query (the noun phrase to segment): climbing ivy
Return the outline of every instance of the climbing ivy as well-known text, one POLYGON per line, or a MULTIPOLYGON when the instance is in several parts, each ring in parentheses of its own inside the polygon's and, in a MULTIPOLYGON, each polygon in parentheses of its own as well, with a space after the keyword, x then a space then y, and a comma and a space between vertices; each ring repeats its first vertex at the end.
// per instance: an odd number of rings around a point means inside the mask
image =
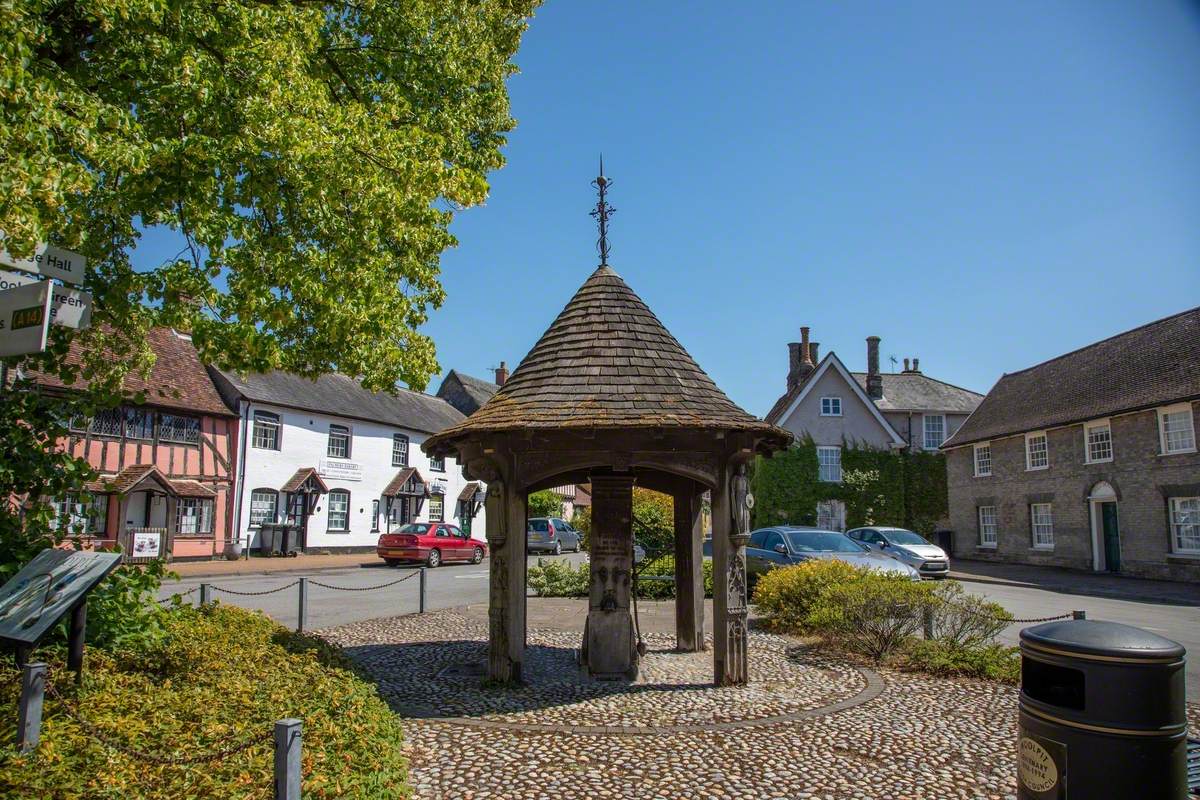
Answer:
POLYGON ((842 445, 842 484, 819 481, 816 448, 812 439, 806 437, 770 459, 758 459, 753 468, 752 485, 756 500, 753 516, 754 527, 785 523, 815 525, 817 503, 824 500, 840 500, 846 504, 846 522, 848 527, 874 524, 903 526, 927 534, 933 533, 937 521, 948 515, 944 455, 933 453, 901 453, 842 445))

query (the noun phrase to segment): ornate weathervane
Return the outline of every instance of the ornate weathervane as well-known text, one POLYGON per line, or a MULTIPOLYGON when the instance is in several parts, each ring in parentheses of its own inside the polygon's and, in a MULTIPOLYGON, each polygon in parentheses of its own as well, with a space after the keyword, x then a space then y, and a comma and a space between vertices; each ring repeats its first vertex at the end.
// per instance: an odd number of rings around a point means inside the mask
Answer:
POLYGON ((591 184, 598 189, 599 197, 596 208, 591 211, 590 215, 598 221, 599 231, 598 247, 600 258, 600 266, 607 266, 609 247, 607 237, 607 226, 609 217, 617 211, 606 202, 606 189, 612 183, 604 174, 603 159, 601 154, 599 175, 591 184))

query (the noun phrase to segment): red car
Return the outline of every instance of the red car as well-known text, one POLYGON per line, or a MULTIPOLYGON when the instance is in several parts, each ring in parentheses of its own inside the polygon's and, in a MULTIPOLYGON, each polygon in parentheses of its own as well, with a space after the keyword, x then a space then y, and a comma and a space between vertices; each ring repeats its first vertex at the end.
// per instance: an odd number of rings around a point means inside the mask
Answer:
POLYGON ((485 558, 487 545, 482 541, 472 539, 468 533, 462 531, 458 526, 445 523, 409 523, 400 528, 399 532, 380 535, 377 545, 377 554, 390 566, 395 566, 405 561, 417 561, 426 563, 431 568, 448 561, 461 561, 477 564, 485 558))

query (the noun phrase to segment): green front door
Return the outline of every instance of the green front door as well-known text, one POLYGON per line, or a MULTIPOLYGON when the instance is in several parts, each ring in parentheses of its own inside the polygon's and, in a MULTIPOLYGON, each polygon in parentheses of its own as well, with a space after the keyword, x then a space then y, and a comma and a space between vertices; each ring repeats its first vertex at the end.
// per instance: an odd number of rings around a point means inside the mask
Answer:
POLYGON ((1105 569, 1110 572, 1120 572, 1120 547, 1117 512, 1117 504, 1113 502, 1100 503, 1103 529, 1103 541, 1105 557, 1105 569))

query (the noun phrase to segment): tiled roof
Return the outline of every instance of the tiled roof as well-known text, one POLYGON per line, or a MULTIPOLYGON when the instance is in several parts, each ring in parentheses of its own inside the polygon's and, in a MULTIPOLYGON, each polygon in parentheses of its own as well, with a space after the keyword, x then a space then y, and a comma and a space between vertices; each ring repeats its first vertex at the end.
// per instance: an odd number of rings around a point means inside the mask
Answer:
POLYGON ((138 464, 126 468, 111 478, 102 481, 103 491, 110 493, 126 494, 134 490, 147 481, 157 483, 162 490, 169 494, 178 494, 171 480, 152 464, 138 464))
MULTIPOLYGON (((460 372, 452 369, 443 382, 443 387, 453 379, 457 381, 475 409, 481 407, 499 390, 499 386, 495 383, 460 372)), ((439 388, 438 396, 443 397, 443 390, 439 388)))
MULTIPOLYGON (((929 377, 919 372, 881 373, 883 388, 883 397, 872 401, 880 411, 933 411, 969 414, 980 404, 983 395, 929 377)), ((779 397, 766 416, 766 420, 773 424, 781 424, 783 415, 803 390, 807 379, 779 397)), ((851 374, 862 389, 866 391, 866 373, 855 372, 851 374)), ((833 354, 832 350, 826 357, 833 354)))
POLYGON ((180 497, 193 498, 214 498, 217 496, 214 490, 194 480, 178 480, 172 479, 171 482, 180 497))
POLYGON ((1083 421, 1200 397, 1200 308, 1195 308, 1120 334, 1021 371, 1002 376, 975 411, 942 447, 952 447, 1008 435, 1083 421))
POLYGON ((482 487, 481 483, 477 482, 468 482, 461 491, 458 497, 458 501, 467 501, 472 500, 477 492, 479 492, 482 487))
POLYGON ((281 491, 286 492, 294 492, 299 491, 310 478, 316 483, 320 492, 327 493, 329 489, 317 472, 315 468, 310 467, 298 469, 288 481, 281 487, 281 491))
MULTIPOLYGON (((408 494, 402 490, 408 481, 415 476, 417 482, 423 486, 427 486, 426 482, 415 467, 409 467, 399 471, 397 474, 382 491, 381 496, 386 497, 393 497, 403 494, 408 494)), ((427 494, 427 490, 420 493, 427 494)))
MULTIPOLYGON (((144 392, 147 404, 165 408, 221 416, 236 416, 222 399, 201 361, 190 338, 169 328, 160 327, 149 330, 147 340, 156 357, 148 379, 132 372, 126 376, 123 387, 128 393, 144 392)), ((54 388, 85 388, 88 382, 81 378, 68 387, 56 376, 38 373, 31 375, 39 384, 54 388)), ((66 359, 69 364, 81 364, 80 345, 73 341, 66 359)))
POLYGON ((434 433, 462 421, 465 417, 442 399, 406 389, 397 388, 395 394, 368 391, 354 378, 332 372, 314 380, 281 371, 240 375, 235 372, 213 369, 214 377, 227 394, 232 393, 251 401, 386 424, 426 433, 434 433))
POLYGON ((601 266, 586 281, 510 377, 491 399, 468 419, 426 441, 425 449, 444 447, 448 440, 473 433, 533 428, 576 429, 599 428, 677 428, 743 430, 759 433, 773 446, 786 446, 791 434, 763 423, 734 404, 711 380, 643 302, 610 267, 601 266))
MULTIPOLYGON (((873 401, 881 411, 931 411, 968 414, 975 410, 983 398, 981 394, 931 378, 919 372, 904 372, 900 373, 881 373, 883 396, 873 401)), ((853 376, 860 386, 866 391, 866 373, 854 372, 853 376)))

